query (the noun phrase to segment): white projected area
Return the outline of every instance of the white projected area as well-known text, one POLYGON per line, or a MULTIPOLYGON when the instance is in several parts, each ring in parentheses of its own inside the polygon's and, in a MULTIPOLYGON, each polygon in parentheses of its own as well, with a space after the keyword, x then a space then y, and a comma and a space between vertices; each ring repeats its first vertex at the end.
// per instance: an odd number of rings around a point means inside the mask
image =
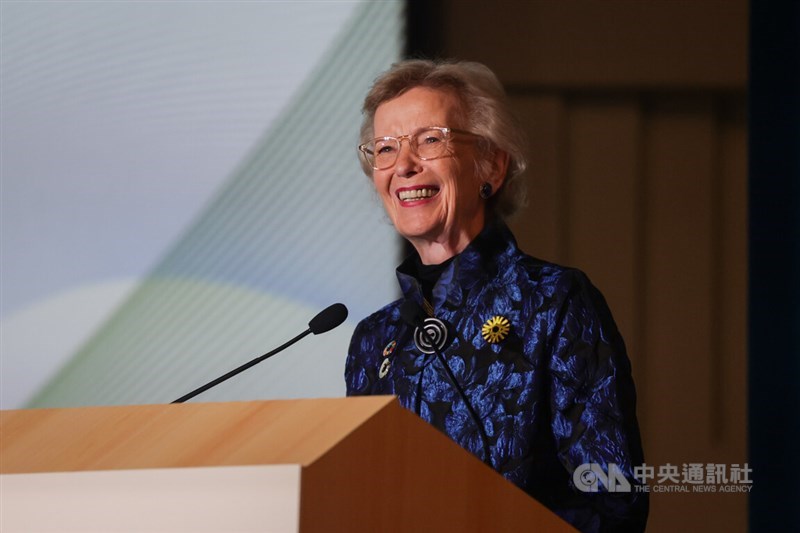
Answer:
POLYGON ((397 243, 355 159, 360 101, 371 79, 398 57, 402 30, 400 2, 2 2, 1 32, 2 236, 2 352, 2 406, 63 405, 160 402, 171 399, 294 336, 320 308, 339 300, 352 309, 349 323, 328 336, 310 339, 279 359, 203 399, 231 399, 338 395, 344 392, 341 375, 350 331, 360 317, 393 298, 397 243), (321 154, 299 154, 283 161, 280 156, 316 132, 339 139, 321 154), (331 206, 332 189, 350 201, 331 206))

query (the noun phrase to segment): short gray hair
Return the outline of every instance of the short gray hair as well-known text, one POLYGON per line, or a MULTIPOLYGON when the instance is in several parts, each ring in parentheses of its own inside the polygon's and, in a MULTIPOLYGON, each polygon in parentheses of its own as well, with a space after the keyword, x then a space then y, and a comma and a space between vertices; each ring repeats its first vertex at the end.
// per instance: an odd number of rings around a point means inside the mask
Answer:
MULTIPOLYGON (((380 105, 401 95, 412 88, 421 87, 450 91, 459 98, 467 117, 467 128, 482 137, 486 142, 480 143, 484 157, 478 163, 478 173, 484 175, 491 169, 493 146, 509 154, 509 164, 503 185, 490 199, 487 205, 488 214, 508 218, 526 204, 526 186, 522 176, 527 166, 527 143, 525 133, 510 110, 506 94, 496 75, 486 66, 477 62, 438 60, 405 60, 395 64, 376 79, 365 99, 362 110, 363 118, 360 134, 361 143, 374 139, 374 117, 377 109, 380 105)), ((362 167, 367 176, 372 176, 373 168, 362 158, 362 167)))

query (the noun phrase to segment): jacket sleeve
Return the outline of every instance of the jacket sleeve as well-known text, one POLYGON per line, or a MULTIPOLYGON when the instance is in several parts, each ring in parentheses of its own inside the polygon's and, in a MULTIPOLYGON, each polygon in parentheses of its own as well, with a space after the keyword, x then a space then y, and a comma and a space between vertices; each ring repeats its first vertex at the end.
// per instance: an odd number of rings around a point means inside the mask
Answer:
POLYGON ((365 358, 367 353, 363 344, 367 342, 364 333, 364 322, 358 324, 351 339, 345 366, 345 370, 344 375, 346 387, 346 395, 349 396, 369 394, 370 386, 370 381, 365 364, 365 358))
POLYGON ((555 312, 551 340, 551 357, 549 362, 551 423, 558 458, 569 474, 575 503, 557 512, 583 531, 643 531, 648 511, 648 493, 638 491, 632 469, 644 461, 636 413, 636 396, 629 362, 623 341, 603 297, 582 272, 566 271, 557 285, 564 296, 563 302, 555 312), (606 474, 612 473, 611 491, 594 472, 587 473, 593 464, 606 474))

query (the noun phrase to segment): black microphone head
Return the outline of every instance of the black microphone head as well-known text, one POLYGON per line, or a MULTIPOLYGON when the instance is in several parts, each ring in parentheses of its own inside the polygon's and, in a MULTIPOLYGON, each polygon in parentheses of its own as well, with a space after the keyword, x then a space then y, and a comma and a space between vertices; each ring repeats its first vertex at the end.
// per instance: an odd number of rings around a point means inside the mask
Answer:
POLYGON ((327 332, 342 324, 348 315, 348 310, 344 304, 340 303, 335 303, 321 311, 316 316, 312 318, 308 324, 310 331, 315 335, 327 332))
POLYGON ((424 312, 419 304, 415 300, 405 299, 400 307, 400 313, 404 322, 411 326, 416 327, 422 326, 426 317, 424 312))

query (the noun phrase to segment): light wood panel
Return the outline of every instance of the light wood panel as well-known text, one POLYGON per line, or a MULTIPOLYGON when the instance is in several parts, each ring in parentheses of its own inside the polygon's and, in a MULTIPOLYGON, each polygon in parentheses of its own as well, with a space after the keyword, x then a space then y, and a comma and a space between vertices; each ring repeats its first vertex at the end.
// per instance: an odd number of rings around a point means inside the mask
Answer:
POLYGON ((197 403, 187 404, 0 411, 0 426, 2 430, 0 474, 200 466, 270 464, 310 464, 353 430, 358 423, 384 408, 393 401, 392 397, 378 396, 352 399, 308 400, 293 400, 266 402, 197 403))
POLYGON ((331 517, 347 512, 330 493, 338 488, 324 482, 346 476, 355 524, 373 524, 363 531, 397 532, 418 531, 532 531, 565 532, 575 530, 518 488, 497 474, 470 453, 460 448, 433 426, 421 422, 417 416, 395 404, 378 418, 371 419, 355 430, 352 436, 305 470, 303 480, 305 486, 301 508, 301 530, 306 531, 345 531, 331 526, 331 517), (455 498, 445 487, 465 487, 455 498), (454 516, 459 517, 460 527, 455 525, 454 516))

